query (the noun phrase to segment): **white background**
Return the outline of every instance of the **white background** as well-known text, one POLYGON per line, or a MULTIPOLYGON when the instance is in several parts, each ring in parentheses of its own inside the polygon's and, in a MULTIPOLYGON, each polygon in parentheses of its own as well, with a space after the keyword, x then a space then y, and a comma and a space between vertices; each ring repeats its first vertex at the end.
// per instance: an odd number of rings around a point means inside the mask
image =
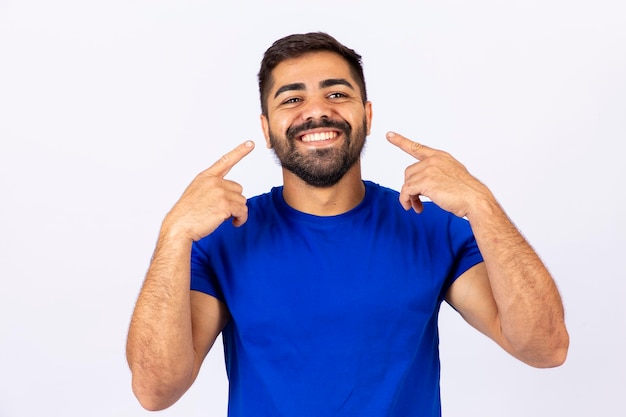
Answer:
MULTIPOLYGON (((463 322, 447 305, 441 309, 442 389, 444 416, 623 416, 626 384, 624 292, 626 288, 623 264, 626 246, 623 145, 626 135, 626 13, 621 1, 362 1, 299 2, 270 0, 242 2, 141 0, 75 1, 0 0, 0 416, 147 416, 132 395, 124 351, 127 326, 163 217, 195 175, 246 138, 255 140, 258 148, 230 173, 250 197, 280 183, 280 170, 264 144, 260 129, 256 75, 263 52, 278 37, 297 32, 325 30, 363 55, 370 97, 374 105, 374 125, 364 157, 364 177, 397 189, 410 159, 385 141, 384 133, 390 129, 453 154, 493 191, 552 271, 565 301, 572 348, 565 366, 541 371, 519 363, 463 322)), ((227 387, 219 341, 190 392, 161 416, 225 416, 227 387)))

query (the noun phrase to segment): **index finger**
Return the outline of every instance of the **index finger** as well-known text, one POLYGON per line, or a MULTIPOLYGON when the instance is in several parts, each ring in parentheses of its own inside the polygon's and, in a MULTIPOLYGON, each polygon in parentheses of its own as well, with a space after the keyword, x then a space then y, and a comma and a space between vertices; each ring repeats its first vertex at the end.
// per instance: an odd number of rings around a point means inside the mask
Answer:
POLYGON ((394 145, 398 147, 407 153, 419 160, 426 158, 435 154, 436 150, 417 142, 411 140, 401 135, 394 132, 388 132, 386 135, 387 140, 394 145))
POLYGON ((224 155, 210 167, 205 171, 213 175, 223 178, 230 170, 234 166, 253 150, 255 142, 248 140, 224 155))

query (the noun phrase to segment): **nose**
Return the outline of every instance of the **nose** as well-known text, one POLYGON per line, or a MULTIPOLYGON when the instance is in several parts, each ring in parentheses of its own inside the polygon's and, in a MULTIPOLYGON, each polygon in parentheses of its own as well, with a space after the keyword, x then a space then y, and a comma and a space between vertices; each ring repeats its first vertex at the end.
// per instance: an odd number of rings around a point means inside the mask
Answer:
POLYGON ((314 119, 327 118, 331 116, 331 110, 330 106, 325 97, 311 96, 306 100, 302 109, 302 116, 303 120, 309 120, 314 119))

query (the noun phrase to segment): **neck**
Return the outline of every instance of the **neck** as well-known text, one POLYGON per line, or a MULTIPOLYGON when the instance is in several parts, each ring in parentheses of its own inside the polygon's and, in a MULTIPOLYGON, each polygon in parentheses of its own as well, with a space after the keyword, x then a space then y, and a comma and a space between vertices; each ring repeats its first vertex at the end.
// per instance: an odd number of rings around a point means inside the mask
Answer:
POLYGON ((284 182, 283 197, 288 205, 297 210, 306 213, 321 216, 330 216, 344 213, 354 208, 363 200, 365 193, 365 188, 361 177, 360 160, 346 174, 338 183, 330 187, 322 188, 311 186, 289 171, 283 169, 283 178, 284 182))

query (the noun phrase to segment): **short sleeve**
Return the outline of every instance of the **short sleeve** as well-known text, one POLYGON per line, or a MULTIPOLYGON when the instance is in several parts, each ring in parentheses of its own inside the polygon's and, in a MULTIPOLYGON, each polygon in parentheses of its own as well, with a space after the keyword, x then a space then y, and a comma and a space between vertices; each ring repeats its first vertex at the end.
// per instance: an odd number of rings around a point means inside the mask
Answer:
POLYGON ((469 222, 463 218, 459 218, 449 213, 450 218, 449 229, 450 242, 452 246, 452 250, 454 255, 454 259, 446 285, 446 291, 458 277, 471 268, 479 263, 483 262, 483 258, 478 246, 469 222))
POLYGON ((191 256, 191 278, 190 289, 193 290, 202 292, 217 298, 221 301, 224 301, 224 297, 217 279, 210 264, 210 260, 202 245, 203 241, 193 242, 191 256))

